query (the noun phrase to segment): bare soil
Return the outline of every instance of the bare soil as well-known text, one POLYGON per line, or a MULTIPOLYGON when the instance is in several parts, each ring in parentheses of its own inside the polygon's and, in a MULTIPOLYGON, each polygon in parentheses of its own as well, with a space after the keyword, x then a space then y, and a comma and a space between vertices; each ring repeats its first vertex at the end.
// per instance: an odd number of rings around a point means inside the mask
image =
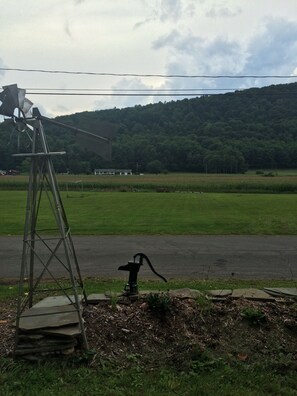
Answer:
MULTIPOLYGON (((295 362, 297 371, 297 303, 289 300, 273 302, 258 302, 241 299, 235 300, 228 298, 221 301, 214 302, 204 299, 200 301, 168 297, 165 301, 161 307, 155 306, 145 298, 125 304, 103 302, 97 305, 87 305, 84 310, 85 325, 89 346, 92 351, 93 361, 100 359, 113 361, 120 365, 125 365, 137 361, 149 367, 156 367, 169 365, 182 369, 186 369, 190 362, 205 358, 206 353, 214 359, 235 359, 252 363, 262 358, 275 359, 290 356, 290 363, 295 362)), ((12 325, 15 314, 16 300, 9 300, 0 303, 0 357, 9 356, 12 352, 14 337, 14 329, 12 325)))

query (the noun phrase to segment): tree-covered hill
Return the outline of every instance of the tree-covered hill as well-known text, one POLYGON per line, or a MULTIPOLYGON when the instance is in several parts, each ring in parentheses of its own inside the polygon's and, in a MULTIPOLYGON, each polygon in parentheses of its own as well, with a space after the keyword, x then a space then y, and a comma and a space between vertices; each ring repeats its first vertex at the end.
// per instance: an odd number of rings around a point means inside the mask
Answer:
MULTIPOLYGON (((115 124, 118 129, 116 138, 113 143, 113 159, 111 163, 104 161, 96 154, 86 150, 75 140, 75 136, 70 132, 61 128, 46 125, 51 150, 66 150, 67 156, 56 158, 56 167, 59 172, 69 171, 74 173, 91 172, 94 168, 103 167, 129 168, 140 172, 151 171, 155 172, 162 171, 225 172, 232 173, 243 172, 249 168, 257 169, 274 168, 297 168, 297 83, 261 87, 224 94, 148 105, 129 108, 77 113, 72 115, 57 118, 57 120, 86 130, 100 132, 100 125, 104 120, 115 124)), ((10 157, 10 153, 15 151, 15 136, 10 137, 5 125, 0 124, 0 169, 16 168, 25 169, 27 164, 10 157)))

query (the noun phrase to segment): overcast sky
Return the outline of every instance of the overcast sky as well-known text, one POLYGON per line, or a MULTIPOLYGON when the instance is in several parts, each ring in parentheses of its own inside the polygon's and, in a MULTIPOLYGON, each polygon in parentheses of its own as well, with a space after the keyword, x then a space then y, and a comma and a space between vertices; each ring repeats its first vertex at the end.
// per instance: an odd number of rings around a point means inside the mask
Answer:
MULTIPOLYGON (((217 75, 222 74, 297 75, 297 0, 8 0, 0 0, 0 67, 7 68, 58 70, 115 73, 156 74, 198 74, 217 75)), ((266 80, 245 79, 241 80, 211 79, 175 79, 139 77, 122 77, 34 73, 0 70, 0 86, 16 83, 22 88, 95 88, 122 89, 173 88, 239 88, 266 85, 288 81, 274 79, 266 80)), ((88 110, 130 106, 173 99, 154 97, 73 97, 39 96, 32 94, 27 96, 45 115, 54 116, 88 110)))

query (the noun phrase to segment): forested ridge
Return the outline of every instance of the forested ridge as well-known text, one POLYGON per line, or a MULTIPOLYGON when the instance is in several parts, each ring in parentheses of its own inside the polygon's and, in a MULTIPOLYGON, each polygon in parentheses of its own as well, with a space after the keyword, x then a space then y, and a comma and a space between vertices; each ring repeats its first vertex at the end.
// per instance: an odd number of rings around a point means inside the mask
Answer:
MULTIPOLYGON (((58 121, 93 132, 96 131, 100 134, 99 124, 107 121, 116 125, 117 133, 113 143, 112 163, 101 159, 99 155, 85 149, 76 140, 75 135, 66 130, 55 126, 45 125, 51 150, 56 151, 65 150, 68 154, 54 159, 57 172, 86 173, 92 172, 96 168, 106 167, 127 168, 140 172, 178 171, 220 173, 237 173, 252 169, 274 169, 297 168, 297 82, 260 88, 256 88, 213 96, 206 96, 183 100, 117 109, 83 112, 57 118, 58 121)), ((0 169, 16 168, 25 171, 29 161, 13 158, 10 154, 16 151, 16 133, 12 133, 3 122, 0 126, 0 169)), ((27 143, 25 137, 21 141, 24 150, 27 143)))

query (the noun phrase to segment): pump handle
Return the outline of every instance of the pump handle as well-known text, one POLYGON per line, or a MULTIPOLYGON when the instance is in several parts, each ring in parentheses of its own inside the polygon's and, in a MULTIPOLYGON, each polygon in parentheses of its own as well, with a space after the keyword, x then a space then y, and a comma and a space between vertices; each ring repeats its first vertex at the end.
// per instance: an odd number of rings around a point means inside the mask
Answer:
POLYGON ((164 282, 167 282, 167 279, 155 271, 152 264, 147 256, 143 253, 138 253, 133 256, 134 262, 138 255, 140 260, 145 259, 150 268, 154 274, 161 278, 164 282))

